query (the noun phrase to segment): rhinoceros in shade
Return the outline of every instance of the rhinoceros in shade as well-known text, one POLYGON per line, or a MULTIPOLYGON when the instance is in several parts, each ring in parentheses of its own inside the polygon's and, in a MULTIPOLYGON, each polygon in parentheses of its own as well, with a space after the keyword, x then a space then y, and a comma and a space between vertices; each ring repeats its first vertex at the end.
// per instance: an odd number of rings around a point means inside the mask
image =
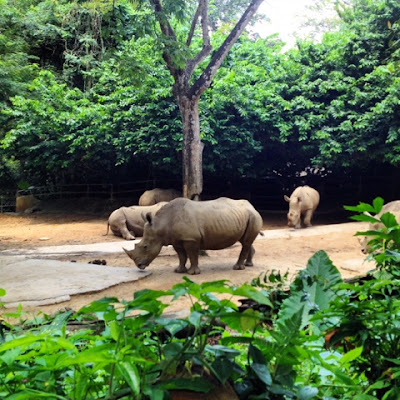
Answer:
POLYGON ((226 248, 239 241, 242 247, 237 263, 233 266, 233 270, 242 270, 247 266, 252 266, 252 258, 255 252, 252 244, 262 228, 263 221, 261 216, 247 200, 235 200, 227 198, 220 198, 204 202, 191 200, 184 198, 179 198, 171 201, 154 215, 146 214, 143 238, 133 250, 125 250, 128 255, 135 263, 139 269, 145 269, 159 254, 163 246, 172 245, 179 256, 179 265, 174 271, 178 273, 201 274, 198 265, 199 250, 217 250, 226 248), (189 258, 191 266, 187 270, 186 265, 187 258, 189 258))
MULTIPOLYGON (((389 213, 393 214, 398 224, 400 224, 400 200, 396 200, 388 203, 383 206, 380 212, 372 217, 379 218, 384 214, 389 212, 389 213)), ((359 239, 361 247, 361 251, 365 254, 367 254, 369 250, 370 246, 368 244, 369 241, 373 239, 371 236, 365 236, 359 239)), ((369 222, 368 231, 375 231, 384 227, 384 224, 380 222, 370 223, 369 222)), ((366 212, 365 212, 366 215, 372 215, 366 212)))
POLYGON ((311 220, 314 213, 319 204, 320 198, 318 191, 313 188, 309 186, 298 186, 293 192, 289 198, 286 194, 284 197, 285 201, 289 203, 289 211, 287 215, 288 225, 297 229, 301 228, 301 217, 304 216, 304 225, 307 227, 311 226, 311 220))
POLYGON ((134 240, 136 236, 143 236, 144 221, 141 215, 147 213, 154 214, 168 202, 161 202, 151 206, 139 206, 121 207, 111 213, 108 220, 107 231, 106 235, 107 235, 110 227, 114 235, 121 236, 126 240, 134 240))
POLYGON ((160 202, 168 202, 183 195, 175 189, 165 189, 155 188, 150 190, 146 190, 140 197, 138 202, 139 206, 148 206, 156 204, 160 202))

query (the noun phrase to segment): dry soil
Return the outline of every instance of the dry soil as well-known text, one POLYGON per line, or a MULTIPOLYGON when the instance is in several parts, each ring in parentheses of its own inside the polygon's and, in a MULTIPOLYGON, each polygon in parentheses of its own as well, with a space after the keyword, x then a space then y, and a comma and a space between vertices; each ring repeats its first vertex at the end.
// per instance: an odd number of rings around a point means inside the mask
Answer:
MULTIPOLYGON (((238 243, 230 248, 218 251, 209 251, 207 256, 201 257, 199 265, 202 274, 188 277, 193 281, 198 282, 217 280, 227 280, 233 284, 249 283, 253 279, 273 269, 288 272, 291 277, 299 270, 305 267, 310 257, 318 250, 325 250, 344 278, 357 276, 366 272, 371 267, 363 264, 358 268, 347 269, 348 261, 363 259, 358 240, 354 235, 357 225, 353 230, 345 229, 336 233, 329 233, 312 236, 289 235, 293 230, 287 227, 284 214, 264 215, 264 230, 277 229, 287 229, 288 234, 276 239, 258 238, 255 242, 256 253, 254 259, 254 267, 249 267, 242 271, 233 271, 232 267, 238 256, 241 247, 238 243)), ((0 214, 0 250, 69 244, 83 244, 124 241, 110 233, 105 237, 107 226, 107 216, 48 214, 29 214, 31 215, 0 214)), ((153 274, 148 277, 136 282, 120 284, 93 294, 74 295, 70 301, 58 304, 33 308, 25 310, 35 312, 39 310, 49 314, 65 308, 78 309, 96 299, 107 296, 115 296, 121 299, 132 299, 134 292, 143 289, 165 290, 182 281, 182 275, 173 272, 177 264, 177 257, 173 249, 168 247, 163 249, 161 253, 148 268, 153 274)), ((137 268, 124 252, 99 256, 87 255, 58 257, 57 259, 68 261, 90 262, 96 259, 104 259, 109 267, 137 268)), ((176 311, 190 306, 191 300, 186 298, 172 303, 167 311, 176 311)), ((317 218, 313 225, 318 226, 327 226, 327 221, 322 218, 317 218)), ((133 247, 131 242, 125 240, 127 249, 133 247)), ((351 224, 357 223, 347 221, 346 228, 351 224)), ((303 230, 310 232, 314 227, 303 230)))

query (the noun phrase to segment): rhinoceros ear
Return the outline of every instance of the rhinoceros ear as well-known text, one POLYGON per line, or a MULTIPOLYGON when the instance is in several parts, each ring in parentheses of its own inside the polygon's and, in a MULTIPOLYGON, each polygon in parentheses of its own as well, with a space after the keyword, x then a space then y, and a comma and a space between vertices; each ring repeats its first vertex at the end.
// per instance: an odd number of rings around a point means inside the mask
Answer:
POLYGON ((145 216, 145 222, 148 222, 151 226, 152 222, 152 216, 151 212, 147 212, 145 216))
POLYGON ((142 218, 145 223, 148 222, 151 226, 152 221, 152 217, 151 212, 149 212, 146 214, 145 215, 142 211, 141 216, 142 218))
POLYGON ((290 198, 286 195, 284 195, 284 199, 286 202, 290 202, 290 198))

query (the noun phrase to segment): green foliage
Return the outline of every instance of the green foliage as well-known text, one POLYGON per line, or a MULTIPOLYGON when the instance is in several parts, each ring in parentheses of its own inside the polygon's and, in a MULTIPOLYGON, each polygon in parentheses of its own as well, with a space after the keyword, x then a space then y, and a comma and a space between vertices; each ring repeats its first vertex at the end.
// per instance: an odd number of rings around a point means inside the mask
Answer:
MULTIPOLYGON (((149 175, 170 174, 181 170, 182 125, 178 107, 171 92, 172 78, 165 71, 161 54, 166 44, 160 37, 150 5, 146 2, 107 1, 0 0, 0 109, 0 138, 4 152, 0 171, 1 181, 8 186, 22 178, 34 183, 111 180, 127 171, 149 171, 149 175), (58 104, 54 107, 40 107, 52 96, 58 104), (10 166, 21 169, 9 175, 10 166)), ((201 133, 205 148, 203 156, 204 170, 208 177, 261 177, 275 172, 284 176, 293 176, 312 167, 349 173, 389 164, 398 167, 400 159, 399 134, 400 130, 399 109, 400 100, 399 37, 400 6, 397 1, 353 0, 350 5, 337 7, 341 21, 337 31, 325 34, 321 43, 299 41, 296 48, 282 54, 282 44, 273 36, 263 40, 248 36, 241 36, 216 74, 212 87, 203 94, 200 105, 201 133)), ((225 38, 227 26, 243 8, 244 1, 210 2, 211 24, 215 27, 210 38, 216 49, 225 38)), ((194 13, 195 4, 184 1, 163 1, 165 12, 179 38, 186 37, 189 28, 183 22, 194 13)), ((177 65, 194 55, 201 45, 195 36, 190 51, 184 43, 171 49, 177 65)), ((198 78, 200 69, 193 74, 198 78)))
MULTIPOLYGON (((399 296, 400 290, 399 225, 392 214, 388 213, 378 216, 381 211, 383 203, 383 198, 376 198, 372 204, 361 203, 357 206, 349 206, 345 208, 359 213, 355 219, 381 223, 382 227, 373 233, 379 240, 380 245, 373 248, 377 268, 365 278, 354 284, 343 283, 337 287, 338 295, 331 304, 329 309, 320 316, 322 323, 327 330, 334 333, 330 340, 331 345, 344 350, 349 349, 361 349, 360 355, 349 361, 359 374, 364 374, 371 384, 365 391, 366 399, 398 399, 400 392, 400 370, 398 360, 400 356, 400 326, 398 322, 398 317, 400 313, 400 301, 399 296), (372 212, 377 216, 366 219, 364 212, 372 212)), ((361 236, 367 232, 358 232, 361 236)))
POLYGON ((384 201, 381 197, 377 197, 373 201, 372 205, 361 202, 356 206, 345 206, 345 209, 360 213, 351 218, 355 220, 369 222, 374 229, 357 233, 358 236, 367 236, 368 240, 369 251, 372 257, 375 261, 379 270, 385 270, 397 276, 398 272, 398 265, 400 261, 400 227, 395 215, 390 212, 381 213, 384 201))
POLYGON ((343 22, 340 32, 327 34, 320 45, 301 43, 298 52, 293 52, 288 55, 301 63, 302 69, 297 82, 287 91, 290 98, 290 110, 296 113, 292 118, 293 134, 300 141, 305 141, 314 151, 310 154, 315 164, 333 167, 365 168, 375 162, 386 162, 397 166, 399 158, 397 147, 387 147, 397 136, 399 127, 398 110, 399 101, 398 94, 399 74, 392 66, 392 47, 389 39, 393 34, 388 26, 388 21, 398 21, 400 17, 400 7, 397 1, 378 2, 366 0, 355 0, 342 16, 343 22))

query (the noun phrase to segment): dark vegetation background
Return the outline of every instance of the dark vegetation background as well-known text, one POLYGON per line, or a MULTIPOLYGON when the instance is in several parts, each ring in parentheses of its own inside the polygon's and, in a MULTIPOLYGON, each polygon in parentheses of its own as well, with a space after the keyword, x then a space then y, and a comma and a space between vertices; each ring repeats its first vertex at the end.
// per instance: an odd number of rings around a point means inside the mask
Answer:
MULTIPOLYGON (((210 89, 201 98, 201 126, 204 148, 204 198, 222 195, 249 198, 259 209, 285 209, 282 197, 301 184, 310 184, 321 192, 321 206, 327 210, 341 210, 343 204, 356 204, 359 200, 368 202, 379 195, 387 201, 399 198, 400 70, 399 66, 400 30, 400 4, 396 1, 354 0, 336 3, 336 17, 329 21, 330 28, 321 41, 299 40, 294 48, 283 52, 283 44, 277 35, 263 39, 254 34, 242 35, 220 68, 210 89)), ((17 190, 33 187, 50 192, 90 183, 90 197, 104 197, 111 190, 114 197, 135 200, 142 190, 155 186, 181 188, 181 162, 182 128, 178 110, 171 92, 172 79, 164 66, 161 54, 163 43, 146 2, 102 1, 2 0, 0 10, 0 196, 14 196, 17 190)), ((227 9, 217 1, 211 10, 212 41, 216 48, 225 37, 243 4, 227 9)), ((186 35, 188 29, 184 13, 171 9, 178 34, 186 35)), ((185 48, 176 48, 179 57, 190 57, 185 48)), ((310 22, 317 32, 327 21, 310 22)), ((184 11, 190 13, 190 4, 182 3, 184 11)), ((323 7, 324 1, 316 1, 314 7, 323 7)))

